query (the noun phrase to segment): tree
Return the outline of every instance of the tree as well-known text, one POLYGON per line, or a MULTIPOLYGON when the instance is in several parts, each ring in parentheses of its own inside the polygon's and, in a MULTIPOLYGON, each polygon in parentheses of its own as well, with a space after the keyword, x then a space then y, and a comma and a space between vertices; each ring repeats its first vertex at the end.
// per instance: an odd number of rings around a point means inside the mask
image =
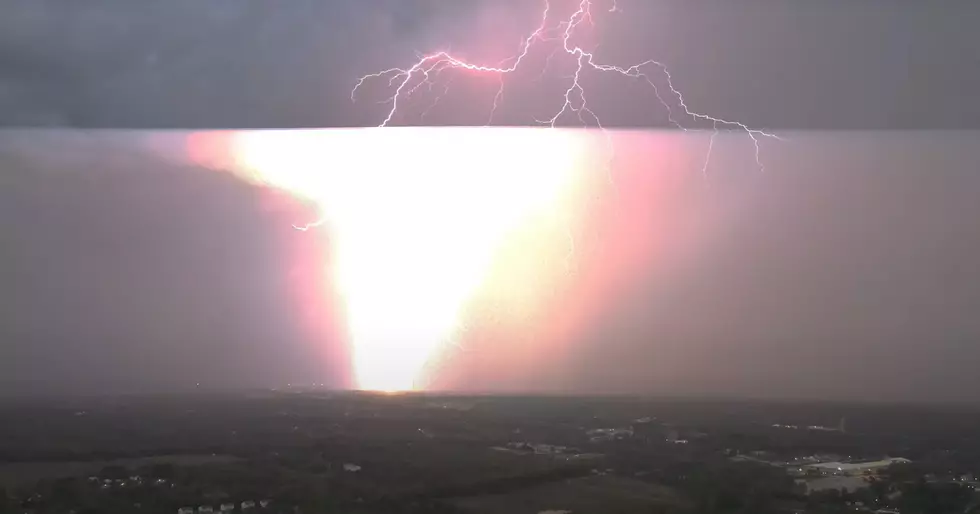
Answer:
POLYGON ((150 470, 150 475, 155 478, 172 479, 176 478, 176 466, 171 463, 160 463, 152 466, 150 470))
POLYGON ((13 511, 10 499, 5 488, 2 486, 0 486, 0 514, 6 514, 13 511))
POLYGON ((102 468, 100 475, 105 479, 125 479, 128 475, 128 471, 125 467, 118 465, 110 465, 102 468))
POLYGON ((52 485, 51 494, 52 501, 59 505, 72 505, 76 503, 80 496, 80 489, 77 478, 61 478, 54 481, 52 485))

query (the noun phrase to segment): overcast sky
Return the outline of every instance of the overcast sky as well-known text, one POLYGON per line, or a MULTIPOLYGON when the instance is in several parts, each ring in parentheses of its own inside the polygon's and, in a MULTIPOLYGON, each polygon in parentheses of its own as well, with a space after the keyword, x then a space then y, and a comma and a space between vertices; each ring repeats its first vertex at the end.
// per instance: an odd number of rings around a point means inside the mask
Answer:
MULTIPOLYGON (((536 0, 295 0, 288 2, 245 0, 134 2, 123 0, 11 0, 0 5, 0 124, 11 126, 148 127, 304 127, 375 125, 383 118, 382 93, 374 88, 356 105, 348 96, 358 77, 374 71, 411 64, 417 53, 449 48, 471 58, 493 62, 514 54, 521 36, 535 28, 543 2, 536 0)), ((922 1, 912 0, 618 0, 623 12, 610 15, 596 8, 597 60, 623 66, 656 58, 668 66, 693 109, 767 128, 978 128, 980 119, 980 36, 974 21, 980 18, 980 4, 971 0, 922 1)), ((608 126, 663 126, 667 118, 640 83, 589 76, 591 101, 608 126)), ((423 121, 429 124, 482 124, 498 83, 495 78, 455 78, 452 96, 423 121)), ((512 80, 500 123, 530 123, 527 113, 551 109, 564 82, 544 80, 537 91, 524 91, 512 80)), ((423 95, 399 122, 421 124, 421 106, 431 102, 423 95)), ((528 74, 535 76, 548 52, 543 49, 529 61, 528 74)), ((573 0, 553 0, 556 12, 566 12, 573 0)), ((566 75, 572 70, 557 61, 555 69, 566 75)))
MULTIPOLYGON (((614 174, 620 193, 600 192, 612 208, 592 215, 593 237, 586 232, 577 240, 582 266, 567 292, 546 301, 554 319, 573 319, 575 328, 546 344, 524 342, 511 332, 467 343, 470 350, 445 376, 442 386, 462 389, 741 395, 908 400, 980 400, 975 362, 980 361, 980 283, 976 279, 979 251, 980 181, 973 155, 979 132, 834 132, 789 133, 790 139, 763 146, 767 172, 757 172, 745 137, 719 137, 708 180, 700 174, 706 140, 695 136, 627 132, 613 137, 620 159, 614 174)), ((186 388, 199 381, 210 387, 254 387, 300 382, 350 386, 348 353, 324 272, 329 259, 329 233, 301 233, 291 225, 314 217, 312 206, 243 183, 232 175, 162 162, 141 151, 145 139, 180 140, 180 134, 22 132, 0 136, 2 274, 0 388, 5 393, 48 391, 120 391, 186 388)))
MULTIPOLYGON (((691 108, 758 127, 787 130, 788 141, 764 145, 765 174, 757 172, 746 137, 721 137, 708 182, 700 175, 706 138, 691 134, 680 146, 662 145, 663 134, 619 134, 614 139, 626 158, 614 171, 633 207, 603 216, 600 224, 621 246, 646 241, 667 253, 632 265, 629 280, 604 299, 602 311, 567 339, 561 351, 496 366, 464 358, 446 383, 455 388, 801 396, 830 398, 980 400, 979 362, 980 246, 976 131, 939 131, 980 127, 979 3, 972 1, 618 0, 623 14, 597 16, 598 60, 624 65, 655 57, 667 65, 691 108), (673 187, 650 189, 664 175, 673 187)), ((290 225, 314 215, 312 206, 246 184, 229 174, 206 172, 187 161, 182 134, 9 130, 0 138, 0 393, 142 391, 188 387, 193 381, 212 387, 264 386, 298 382, 351 385, 335 304, 310 292, 330 254, 329 241, 297 232, 290 225)), ((411 63, 417 53, 441 47, 492 60, 508 56, 536 21, 538 2, 412 0, 167 2, 22 0, 0 4, 0 124, 11 127, 236 128, 376 125, 386 114, 383 91, 370 87, 352 104, 349 91, 363 73, 411 63)), ((423 119, 429 91, 409 101, 399 124, 483 124, 499 81, 462 76, 453 78, 451 94, 423 119)), ((668 115, 642 83, 592 77, 589 101, 607 126, 664 126, 668 115)), ((498 122, 521 124, 554 108, 569 69, 558 61, 537 89, 508 82, 498 122)))

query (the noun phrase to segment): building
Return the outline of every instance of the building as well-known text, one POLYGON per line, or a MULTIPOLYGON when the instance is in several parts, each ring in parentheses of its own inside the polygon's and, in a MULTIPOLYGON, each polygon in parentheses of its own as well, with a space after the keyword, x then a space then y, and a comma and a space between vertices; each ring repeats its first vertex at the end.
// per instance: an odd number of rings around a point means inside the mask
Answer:
POLYGON ((632 427, 626 428, 601 428, 589 430, 585 433, 590 437, 590 442, 595 442, 610 441, 634 436, 634 432, 632 427))
POLYGON ((864 475, 874 475, 894 464, 911 462, 907 459, 901 458, 891 458, 877 461, 848 463, 838 462, 825 462, 806 465, 804 469, 810 471, 815 471, 823 475, 859 476, 864 475))
POLYGON ((871 483, 867 477, 859 476, 830 476, 826 477, 808 480, 799 479, 795 480, 797 487, 801 488, 804 494, 811 494, 815 492, 827 490, 843 490, 851 492, 868 487, 871 483))

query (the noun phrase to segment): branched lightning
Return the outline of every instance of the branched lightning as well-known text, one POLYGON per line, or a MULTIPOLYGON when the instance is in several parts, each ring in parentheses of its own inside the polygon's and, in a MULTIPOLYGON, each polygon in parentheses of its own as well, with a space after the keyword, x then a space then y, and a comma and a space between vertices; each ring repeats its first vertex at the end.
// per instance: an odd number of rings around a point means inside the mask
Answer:
MULTIPOLYGON (((754 144, 756 163, 760 171, 765 170, 760 155, 760 138, 780 139, 777 135, 749 127, 741 122, 716 117, 693 110, 687 105, 683 95, 673 84, 673 78, 664 63, 651 59, 628 67, 598 62, 593 51, 588 51, 573 43, 573 35, 582 24, 593 25, 593 0, 578 0, 577 9, 570 15, 549 27, 552 9, 549 1, 545 0, 539 25, 521 43, 517 54, 495 66, 471 63, 445 50, 421 56, 414 64, 406 68, 395 67, 363 76, 357 82, 351 92, 351 101, 356 101, 358 92, 363 85, 372 79, 387 78, 389 86, 395 88, 394 93, 383 102, 390 104, 390 109, 379 126, 384 127, 392 123, 404 101, 424 84, 431 90, 435 79, 445 70, 455 70, 500 76, 500 86, 494 97, 487 121, 488 126, 494 120, 494 116, 504 97, 504 77, 518 70, 536 44, 551 42, 559 43, 549 55, 538 79, 546 73, 552 58, 562 52, 573 60, 576 71, 569 77, 570 82, 563 95, 564 103, 551 117, 535 120, 538 124, 554 128, 563 115, 573 113, 583 125, 591 125, 604 129, 601 120, 588 104, 586 91, 580 80, 584 70, 618 74, 625 77, 645 81, 652 89, 655 97, 666 111, 669 123, 680 130, 689 131, 676 117, 670 103, 662 94, 650 74, 655 71, 661 74, 674 101, 688 119, 711 124, 713 130, 702 172, 707 173, 715 136, 721 128, 743 131, 754 144)), ((623 12, 615 0, 610 0, 609 13, 623 12)), ((441 95, 422 114, 428 113, 441 95)), ((448 91, 448 83, 443 91, 448 91)))
MULTIPOLYGON (((691 109, 682 93, 675 87, 673 78, 666 65, 653 59, 627 66, 599 62, 594 49, 588 51, 574 41, 576 33, 583 25, 592 26, 597 22, 592 10, 600 2, 607 5, 609 13, 623 13, 616 0, 573 0, 576 9, 569 16, 555 16, 550 0, 543 0, 543 6, 537 27, 521 40, 516 55, 495 64, 483 64, 471 62, 447 50, 417 55, 417 60, 408 67, 394 67, 359 77, 350 93, 351 102, 356 102, 361 89, 370 82, 386 83, 391 94, 377 103, 390 106, 378 127, 393 125, 410 97, 427 93, 433 98, 425 102, 421 114, 422 122, 448 93, 454 79, 464 73, 493 76, 499 79, 499 84, 484 122, 487 126, 494 123, 498 110, 505 100, 506 79, 522 68, 533 51, 543 46, 546 57, 539 73, 529 82, 539 82, 548 75, 553 61, 560 57, 566 59, 571 70, 570 75, 556 77, 567 81, 557 93, 562 100, 562 106, 548 116, 533 120, 543 127, 556 128, 565 116, 574 115, 582 125, 599 128, 605 134, 609 152, 606 170, 608 179, 613 187, 611 164, 613 157, 611 135, 588 101, 588 92, 583 85, 583 74, 591 72, 613 74, 643 83, 651 88, 652 95, 663 108, 670 126, 683 131, 700 130, 689 125, 712 128, 701 172, 707 175, 717 134, 722 130, 741 131, 753 142, 755 162, 759 171, 764 171, 760 150, 760 139, 765 138, 780 140, 776 135, 747 125, 739 121, 716 117, 691 109)), ((568 253, 565 259, 566 272, 572 273, 576 243, 571 229, 566 225, 565 235, 568 241, 568 253)), ((322 219, 301 226, 293 225, 297 230, 308 231, 325 223, 322 219)))
MULTIPOLYGON (((608 182, 615 188, 611 173, 612 149, 611 135, 606 131, 600 118, 589 105, 586 90, 582 83, 582 74, 588 70, 619 75, 630 79, 642 81, 651 88, 654 97, 665 110, 668 124, 682 131, 696 130, 686 126, 679 117, 711 125, 711 134, 701 173, 707 175, 717 134, 723 129, 742 131, 754 144, 755 161, 759 171, 764 171, 760 150, 760 138, 781 139, 777 136, 763 130, 752 128, 741 122, 717 117, 693 110, 688 105, 681 91, 676 88, 668 68, 662 62, 652 59, 628 66, 598 62, 594 50, 588 51, 573 41, 577 30, 583 25, 594 26, 593 10, 598 0, 574 0, 578 6, 570 15, 554 21, 551 0, 544 0, 537 28, 521 39, 516 54, 493 65, 474 63, 457 56, 449 49, 426 54, 416 52, 417 59, 410 67, 394 67, 359 77, 350 93, 350 100, 356 103, 360 89, 373 79, 387 80, 388 89, 395 89, 390 96, 376 103, 391 106, 378 127, 390 126, 407 99, 424 89, 433 96, 421 113, 422 122, 448 93, 456 74, 450 74, 448 79, 440 80, 444 72, 453 71, 497 76, 500 82, 484 124, 491 125, 504 98, 506 77, 519 70, 536 45, 553 44, 538 75, 530 81, 538 82, 545 78, 555 56, 564 55, 574 63, 574 72, 566 77, 569 83, 562 94, 563 104, 550 117, 534 119, 539 125, 555 128, 563 116, 573 114, 584 125, 597 127, 605 133, 610 156, 606 167, 608 182), (659 72, 661 87, 651 76, 659 72)), ((608 13, 623 13, 616 0, 602 0, 608 3, 608 13)), ((575 246, 570 230, 566 230, 570 249, 566 264, 571 261, 575 246)), ((322 220, 294 227, 306 232, 322 224, 322 220)))
MULTIPOLYGON (((485 124, 491 125, 504 98, 505 77, 519 70, 536 45, 553 44, 538 76, 531 81, 538 82, 545 77, 555 56, 564 55, 574 63, 574 72, 567 77, 568 85, 562 94, 563 102, 561 107, 549 117, 533 119, 539 125, 555 128, 562 117, 571 114, 576 116, 582 125, 596 127, 605 133, 609 157, 606 167, 606 175, 610 185, 615 188, 611 170, 613 155, 611 136, 604 128, 602 121, 589 105, 586 90, 582 83, 583 72, 590 70, 597 72, 617 74, 626 78, 645 82, 651 89, 654 97, 666 112, 668 122, 675 128, 686 132, 690 130, 677 116, 711 125, 712 130, 702 168, 702 175, 707 176, 716 136, 721 129, 737 130, 747 135, 754 145, 755 161, 759 171, 764 171, 760 150, 760 138, 781 139, 774 134, 750 127, 741 122, 717 117, 693 110, 688 105, 682 93, 674 86, 672 74, 662 62, 652 59, 629 66, 623 66, 598 62, 594 50, 589 51, 572 42, 576 32, 583 24, 594 26, 593 8, 596 0, 578 0, 576 11, 559 20, 552 20, 552 6, 550 0, 544 0, 539 24, 532 32, 521 40, 517 54, 493 66, 473 63, 458 57, 448 50, 421 55, 409 68, 395 67, 363 76, 355 84, 350 95, 351 101, 357 101, 358 92, 367 83, 375 79, 387 79, 389 88, 394 88, 394 92, 382 102, 391 106, 379 126, 384 128, 392 123, 404 102, 424 85, 432 92, 437 80, 444 71, 451 70, 499 76, 500 84, 494 97, 485 124), (650 74, 657 72, 668 91, 662 91, 650 74)), ((453 76, 443 84, 442 91, 422 112, 422 120, 448 92, 453 76)), ((609 0, 608 13, 622 13, 616 0, 609 0)))
POLYGON ((299 231, 306 232, 311 230, 324 224, 326 220, 321 218, 315 221, 309 222, 305 224, 301 225, 293 225, 293 228, 299 231))

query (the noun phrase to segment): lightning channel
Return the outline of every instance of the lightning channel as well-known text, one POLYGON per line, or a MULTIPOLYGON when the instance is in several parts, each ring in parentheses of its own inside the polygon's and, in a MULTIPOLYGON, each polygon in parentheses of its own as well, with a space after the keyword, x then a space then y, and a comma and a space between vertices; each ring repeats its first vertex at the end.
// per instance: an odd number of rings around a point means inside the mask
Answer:
MULTIPOLYGON (((675 86, 673 77, 664 62, 652 59, 628 65, 603 62, 597 57, 595 44, 589 50, 577 42, 577 35, 601 21, 594 13, 601 7, 608 13, 619 16, 624 12, 617 0, 569 0, 571 13, 558 15, 552 4, 553 0, 542 0, 542 6, 536 27, 520 40, 516 52, 510 57, 494 64, 472 62, 447 49, 425 54, 416 54, 416 60, 407 66, 398 66, 367 74, 357 79, 350 92, 350 100, 357 103, 365 87, 376 82, 386 85, 388 93, 374 103, 388 106, 378 127, 388 127, 403 119, 410 97, 427 93, 433 98, 425 102, 421 115, 422 122, 449 92, 454 79, 466 74, 495 77, 500 81, 483 123, 490 127, 498 118, 498 111, 505 101, 505 89, 508 79, 527 66, 532 54, 542 47, 543 65, 528 81, 535 84, 548 76, 563 81, 556 95, 562 105, 544 117, 533 117, 534 122, 543 127, 554 129, 571 117, 583 126, 596 128, 605 134, 607 147, 606 176, 611 187, 616 188, 611 169, 615 154, 611 134, 590 102, 590 93, 584 80, 586 74, 594 73, 617 76, 649 86, 652 97, 666 113, 666 120, 673 128, 683 131, 710 131, 706 154, 702 163, 702 175, 707 176, 717 135, 722 131, 742 132, 754 145, 755 164, 760 172, 766 171, 761 156, 762 139, 782 140, 779 136, 761 129, 751 127, 741 121, 713 116, 690 107, 682 92, 675 86), (569 71, 562 75, 550 72, 557 59, 563 59, 569 71)), ((572 230, 566 225, 564 231, 569 245, 564 264, 567 273, 575 273, 576 242, 572 230)), ((324 224, 324 219, 303 225, 293 225, 298 231, 309 231, 324 224)))
MULTIPOLYGON (((548 117, 533 119, 540 126, 555 128, 564 117, 573 114, 582 125, 598 128, 606 135, 607 157, 605 169, 609 186, 616 188, 612 173, 614 151, 611 135, 605 128, 601 119, 589 104, 587 91, 581 78, 586 71, 618 75, 628 79, 639 80, 649 86, 655 99, 666 113, 667 122, 674 128, 682 131, 703 130, 689 127, 684 120, 700 122, 704 126, 710 126, 711 133, 701 171, 707 177, 717 136, 722 129, 740 131, 749 137, 754 147, 755 164, 760 172, 766 171, 761 156, 761 138, 782 140, 778 135, 751 127, 739 121, 721 118, 691 109, 681 91, 674 84, 674 79, 666 65, 654 58, 627 66, 599 62, 594 49, 590 51, 574 43, 576 33, 584 25, 595 26, 593 11, 598 0, 572 0, 576 10, 554 21, 552 0, 544 0, 537 27, 519 41, 517 53, 493 65, 471 62, 457 56, 450 49, 424 54, 416 51, 417 60, 408 67, 394 67, 359 77, 350 93, 351 102, 357 102, 360 89, 373 80, 386 80, 392 94, 376 103, 390 106, 378 127, 386 127, 393 124, 408 99, 424 88, 433 98, 420 114, 422 122, 448 93, 456 75, 450 75, 448 80, 439 81, 443 74, 450 71, 496 76, 499 80, 499 86, 494 96, 484 126, 491 126, 504 99, 506 78, 519 70, 536 46, 552 44, 540 72, 531 82, 539 82, 546 76, 555 57, 563 55, 574 64, 574 72, 567 76, 568 83, 561 95, 562 105, 548 117)), ((616 14, 624 13, 617 0, 605 0, 606 12, 616 14)), ((302 225, 293 225, 298 230, 307 231, 322 225, 322 219, 302 225)), ((575 246, 569 231, 571 254, 575 246)))
MULTIPOLYGON (((654 97, 667 113, 667 120, 675 128, 685 131, 692 130, 678 119, 679 115, 711 126, 712 134, 702 171, 706 175, 709 167, 715 135, 722 129, 741 131, 749 137, 754 145, 755 161, 760 172, 765 170, 761 157, 760 138, 780 140, 775 134, 751 127, 737 120, 724 119, 694 110, 689 107, 681 91, 674 86, 674 78, 662 62, 652 59, 628 66, 603 63, 596 59, 595 50, 590 51, 574 43, 575 34, 584 25, 592 26, 595 22, 593 11, 596 0, 579 0, 574 12, 555 23, 550 24, 553 10, 550 0, 544 0, 539 25, 520 44, 518 51, 514 56, 494 66, 470 62, 447 51, 439 51, 421 56, 411 66, 391 68, 360 77, 351 91, 351 101, 356 101, 359 90, 367 83, 375 79, 386 78, 390 87, 394 88, 393 94, 381 102, 391 106, 379 126, 384 127, 393 123, 406 99, 424 85, 432 89, 434 80, 444 71, 451 70, 499 76, 500 85, 493 99, 486 125, 492 123, 504 97, 505 77, 519 70, 535 46, 551 42, 558 42, 557 47, 552 49, 536 81, 544 76, 553 58, 562 53, 574 63, 575 69, 563 94, 563 104, 549 117, 534 119, 538 124, 555 128, 564 115, 573 114, 584 126, 591 126, 604 130, 603 123, 589 105, 587 92, 582 83, 583 73, 587 71, 615 74, 631 79, 641 80, 651 87, 654 97), (658 73, 667 90, 662 92, 653 77, 652 73, 658 73), (672 102, 680 111, 675 114, 672 102)), ((615 0, 609 0, 607 12, 616 14, 624 12, 615 0)), ((449 90, 447 85, 439 97, 444 96, 449 90)), ((425 109, 425 115, 438 100, 425 109)))

